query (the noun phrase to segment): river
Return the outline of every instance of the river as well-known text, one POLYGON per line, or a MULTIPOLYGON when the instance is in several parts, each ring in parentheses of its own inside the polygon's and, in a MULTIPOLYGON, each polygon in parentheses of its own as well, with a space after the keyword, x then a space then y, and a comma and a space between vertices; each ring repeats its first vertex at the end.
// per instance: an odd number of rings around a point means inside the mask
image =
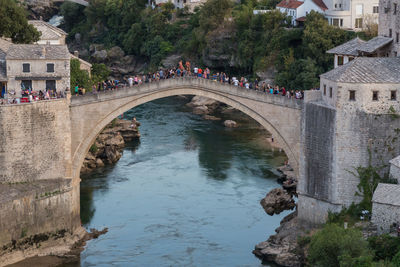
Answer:
POLYGON ((267 239, 279 225, 280 221, 287 213, 271 217, 265 213, 259 203, 268 191, 278 186, 276 179, 278 174, 275 168, 284 162, 286 156, 281 152, 274 150, 265 142, 265 132, 254 122, 241 121, 241 127, 234 129, 226 129, 220 121, 207 121, 196 115, 190 113, 184 106, 186 100, 175 97, 154 101, 140 106, 124 114, 126 119, 135 116, 141 123, 141 141, 127 144, 122 157, 117 164, 103 168, 82 177, 81 188, 81 217, 84 225, 87 229, 109 227, 109 232, 95 240, 89 241, 81 256, 80 262, 72 266, 252 266, 261 266, 260 260, 250 253, 256 244, 267 239))

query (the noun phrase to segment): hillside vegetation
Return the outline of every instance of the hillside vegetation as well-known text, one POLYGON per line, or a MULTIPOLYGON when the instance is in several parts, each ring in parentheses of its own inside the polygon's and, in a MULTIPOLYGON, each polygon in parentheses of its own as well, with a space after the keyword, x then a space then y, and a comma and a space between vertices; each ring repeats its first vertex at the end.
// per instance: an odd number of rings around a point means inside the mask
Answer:
POLYGON ((153 9, 146 7, 148 0, 92 0, 90 6, 85 8, 72 3, 64 3, 61 8, 61 13, 64 17, 64 29, 70 33, 71 43, 76 33, 81 33, 81 42, 88 47, 92 44, 102 44, 107 48, 119 46, 127 53, 143 59, 149 62, 148 70, 152 71, 158 68, 162 60, 172 54, 179 54, 198 65, 207 66, 215 70, 253 78, 266 72, 276 72, 276 83, 288 88, 299 89, 309 89, 318 85, 319 76, 333 67, 333 57, 325 53, 325 51, 355 37, 355 34, 329 25, 325 18, 320 14, 312 11, 307 17, 304 28, 291 28, 287 17, 276 10, 264 14, 254 15, 253 10, 260 6, 274 8, 278 1, 272 0, 257 1, 253 0, 244 0, 239 3, 228 0, 209 0, 192 14, 185 10, 175 10, 173 4, 168 3, 159 8, 153 9))

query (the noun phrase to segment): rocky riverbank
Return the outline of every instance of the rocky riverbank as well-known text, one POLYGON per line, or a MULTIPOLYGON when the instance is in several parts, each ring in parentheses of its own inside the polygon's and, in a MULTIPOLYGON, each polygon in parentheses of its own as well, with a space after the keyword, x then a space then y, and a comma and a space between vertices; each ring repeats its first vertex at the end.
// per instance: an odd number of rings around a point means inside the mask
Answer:
POLYGON ((106 164, 114 164, 121 158, 123 150, 125 143, 134 140, 138 139, 140 136, 139 129, 140 123, 136 121, 132 121, 117 119, 115 119, 101 132, 94 143, 91 147, 84 161, 82 166, 81 173, 87 173, 97 168, 102 167, 106 164))
POLYGON ((0 267, 4 266, 13 267, 38 266, 58 266, 73 263, 79 263, 80 253, 82 252, 87 241, 98 238, 101 235, 107 233, 108 229, 106 228, 100 231, 91 228, 89 233, 82 226, 73 233, 71 233, 61 230, 54 233, 45 233, 25 238, 2 248, 0 252, 0 267))

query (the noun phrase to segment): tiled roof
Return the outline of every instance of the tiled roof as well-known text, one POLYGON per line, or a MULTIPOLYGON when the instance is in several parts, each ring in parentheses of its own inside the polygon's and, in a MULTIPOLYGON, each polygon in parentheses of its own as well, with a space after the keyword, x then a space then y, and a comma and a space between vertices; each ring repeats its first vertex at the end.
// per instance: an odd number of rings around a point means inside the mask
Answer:
POLYGON ((358 56, 358 51, 361 44, 365 43, 365 41, 357 37, 357 38, 351 40, 343 44, 331 49, 327 51, 327 53, 332 54, 345 55, 358 56))
POLYGON ((393 38, 386 37, 382 36, 378 36, 374 38, 365 43, 361 44, 358 50, 362 52, 368 53, 372 53, 381 48, 387 45, 393 41, 393 38))
POLYGON ((11 45, 12 45, 12 43, 2 38, 0 38, 0 60, 3 59, 5 59, 6 53, 11 45))
POLYGON ((277 7, 293 9, 296 9, 304 3, 304 2, 293 0, 285 0, 281 1, 278 5, 277 3, 277 7))
POLYGON ((298 18, 297 17, 296 21, 301 22, 305 22, 306 18, 307 17, 303 16, 298 18))
POLYGON ((332 81, 348 83, 400 83, 400 58, 395 57, 391 58, 384 57, 384 58, 363 57, 359 57, 346 64, 321 75, 321 77, 332 81))
POLYGON ((10 46, 10 47, 7 53, 6 59, 23 59, 27 60, 44 59, 70 59, 70 54, 66 45, 36 45, 38 44, 32 45, 22 44, 16 45, 18 44, 14 44, 10 46))
POLYGON ((400 206, 400 185, 390 184, 386 184, 380 183, 376 189, 373 196, 373 200, 372 201, 376 203, 392 205, 396 206, 400 206))
POLYGON ((61 29, 41 20, 29 20, 28 23, 32 25, 40 32, 41 32, 41 37, 39 37, 43 40, 56 40, 60 38, 61 36, 65 36, 68 34, 61 29))
POLYGON ((328 8, 323 1, 324 0, 313 0, 314 3, 324 11, 328 9, 328 8))
POLYGON ((81 64, 88 65, 86 66, 93 67, 91 66, 93 65, 88 62, 78 57, 73 54, 70 55, 72 59, 77 59, 79 60, 81 64))

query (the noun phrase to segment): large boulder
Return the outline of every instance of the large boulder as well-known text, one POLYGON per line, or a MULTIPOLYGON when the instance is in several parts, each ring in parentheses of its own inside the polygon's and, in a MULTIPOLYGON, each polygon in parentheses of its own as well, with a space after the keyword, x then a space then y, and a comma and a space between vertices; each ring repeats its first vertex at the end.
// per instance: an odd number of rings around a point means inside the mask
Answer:
POLYGON ((125 54, 123 50, 120 47, 116 46, 115 46, 110 49, 109 49, 107 53, 108 55, 109 60, 120 60, 124 58, 125 54))
POLYGON ((225 120, 224 122, 224 126, 228 128, 233 128, 237 127, 237 123, 235 121, 231 120, 225 120))
POLYGON ((293 210, 296 206, 295 202, 290 194, 287 193, 287 191, 281 188, 277 188, 272 190, 266 195, 266 197, 261 200, 260 203, 263 208, 268 215, 280 214, 282 211, 287 210, 293 210))
POLYGON ((106 50, 97 50, 99 51, 95 51, 92 55, 92 58, 97 62, 105 62, 107 59, 108 55, 106 50))
POLYGON ((198 115, 202 115, 210 113, 209 112, 209 111, 207 107, 208 106, 197 106, 193 108, 193 113, 198 115))

